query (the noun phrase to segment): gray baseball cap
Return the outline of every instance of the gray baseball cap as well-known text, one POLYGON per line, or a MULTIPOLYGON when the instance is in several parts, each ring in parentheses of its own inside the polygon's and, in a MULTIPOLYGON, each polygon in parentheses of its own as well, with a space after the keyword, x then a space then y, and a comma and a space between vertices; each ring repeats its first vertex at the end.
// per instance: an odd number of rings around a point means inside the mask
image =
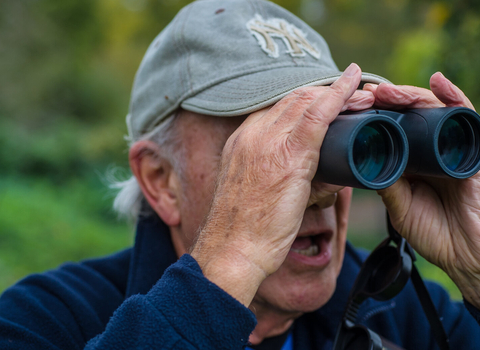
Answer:
MULTIPOLYGON (((292 91, 303 86, 332 84, 341 74, 331 56, 328 46, 323 37, 290 12, 268 1, 260 0, 197 0, 182 9, 172 21, 155 39, 148 49, 136 75, 133 87, 127 125, 131 139, 135 140, 161 123, 178 108, 213 116, 236 116, 250 113, 273 104, 292 91)), ((362 82, 380 83, 389 81, 375 74, 363 73, 362 82)))

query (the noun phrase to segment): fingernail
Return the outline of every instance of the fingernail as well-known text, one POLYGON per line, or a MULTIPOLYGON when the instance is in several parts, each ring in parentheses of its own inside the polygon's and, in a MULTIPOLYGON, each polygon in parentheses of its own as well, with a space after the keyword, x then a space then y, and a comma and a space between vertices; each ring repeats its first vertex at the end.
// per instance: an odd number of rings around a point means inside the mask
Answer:
POLYGON ((452 82, 451 81, 451 80, 445 76, 442 72, 439 72, 442 77, 448 81, 452 82))
POLYGON ((357 89, 356 94, 360 94, 363 97, 367 97, 369 98, 374 96, 372 92, 371 91, 363 90, 358 90, 357 89))
POLYGON ((364 84, 363 88, 364 90, 366 89, 375 90, 378 85, 378 84, 377 84, 368 83, 364 84))
POLYGON ((347 77, 351 77, 355 75, 358 71, 359 70, 359 66, 357 64, 353 63, 351 63, 344 72, 343 75, 347 77))

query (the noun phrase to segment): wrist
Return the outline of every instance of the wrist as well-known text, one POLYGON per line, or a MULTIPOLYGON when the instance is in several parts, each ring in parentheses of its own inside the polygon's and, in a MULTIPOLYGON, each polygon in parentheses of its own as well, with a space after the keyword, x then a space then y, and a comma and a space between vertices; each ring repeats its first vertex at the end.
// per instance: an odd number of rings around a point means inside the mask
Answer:
POLYGON ((480 310, 480 277, 470 273, 460 272, 455 273, 455 278, 452 278, 462 294, 463 298, 475 307, 480 310))
POLYGON ((231 242, 228 244, 216 244, 212 242, 207 242, 199 240, 192 249, 191 255, 197 262, 201 268, 205 277, 243 304, 248 308, 260 285, 267 276, 264 270, 247 256, 231 242))

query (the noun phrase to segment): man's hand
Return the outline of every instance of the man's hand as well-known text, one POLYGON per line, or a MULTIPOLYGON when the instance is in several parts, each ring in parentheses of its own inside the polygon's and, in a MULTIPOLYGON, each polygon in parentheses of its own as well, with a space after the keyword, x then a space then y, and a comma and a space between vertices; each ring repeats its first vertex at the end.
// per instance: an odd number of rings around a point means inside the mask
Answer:
MULTIPOLYGON (((480 309, 480 175, 477 174, 471 178, 462 180, 456 179, 420 178, 402 178, 389 188, 378 191, 389 212, 393 225, 398 232, 407 239, 414 249, 428 260, 443 269, 457 285, 466 299, 480 309)), ((435 73, 430 80, 431 90, 408 86, 397 86, 389 84, 372 85, 368 84, 363 88, 375 94, 375 107, 386 109, 427 108, 464 106, 473 109, 473 105, 463 93, 440 73, 435 73)))
POLYGON ((218 285, 245 305, 249 305, 262 281, 281 266, 300 228, 307 205, 315 204, 326 207, 333 204, 335 195, 342 187, 330 185, 312 187, 312 181, 317 168, 320 148, 329 125, 342 110, 359 110, 371 107, 374 99, 372 92, 356 91, 361 79, 361 69, 353 63, 336 82, 328 87, 309 87, 296 90, 271 107, 252 114, 245 121, 229 138, 224 148, 213 201, 205 224, 192 251, 192 255, 200 265, 206 277, 218 285))

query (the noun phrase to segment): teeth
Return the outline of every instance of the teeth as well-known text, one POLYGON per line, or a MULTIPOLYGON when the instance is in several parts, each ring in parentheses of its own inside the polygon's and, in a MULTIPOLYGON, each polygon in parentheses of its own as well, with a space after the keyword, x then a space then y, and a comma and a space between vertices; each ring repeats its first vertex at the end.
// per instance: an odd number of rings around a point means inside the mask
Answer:
POLYGON ((312 244, 309 248, 305 249, 291 249, 292 251, 302 255, 309 256, 314 256, 318 254, 319 253, 319 249, 317 245, 316 244, 312 244))

